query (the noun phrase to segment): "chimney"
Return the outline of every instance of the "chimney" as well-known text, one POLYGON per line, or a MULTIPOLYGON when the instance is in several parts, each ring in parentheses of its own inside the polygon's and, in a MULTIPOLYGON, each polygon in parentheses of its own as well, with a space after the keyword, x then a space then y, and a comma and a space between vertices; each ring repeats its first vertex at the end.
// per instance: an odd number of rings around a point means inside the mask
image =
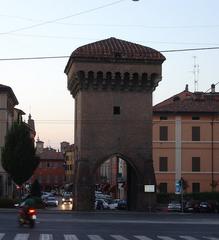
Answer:
POLYGON ((211 84, 211 93, 215 93, 215 84, 211 84))
POLYGON ((188 84, 186 84, 185 91, 189 91, 188 86, 188 84))

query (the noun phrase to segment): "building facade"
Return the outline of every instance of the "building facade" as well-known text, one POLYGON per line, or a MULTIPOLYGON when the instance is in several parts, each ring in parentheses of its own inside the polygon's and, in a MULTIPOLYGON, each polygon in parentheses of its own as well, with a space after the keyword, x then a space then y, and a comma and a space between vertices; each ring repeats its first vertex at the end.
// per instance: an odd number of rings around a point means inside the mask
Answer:
POLYGON ((38 180, 41 186, 43 191, 48 191, 55 190, 59 191, 64 185, 65 176, 64 157, 63 153, 54 149, 50 147, 46 148, 43 147, 44 143, 38 139, 36 143, 37 149, 37 156, 39 156, 40 160, 40 162, 32 177, 30 181, 32 182, 36 179, 38 180))
POLYGON ((185 192, 198 192, 219 191, 219 175, 219 93, 215 91, 215 86, 212 84, 210 93, 198 92, 189 92, 188 87, 182 92, 158 104, 153 107, 153 158, 158 192, 176 192, 176 183, 183 178, 185 192))
MULTIPOLYGON (((8 86, 2 85, 0 83, 0 197, 7 197, 5 196, 11 195, 11 190, 12 182, 10 178, 3 168, 1 164, 1 152, 2 148, 5 144, 5 137, 13 122, 15 117, 15 107, 18 103, 18 101, 12 89, 8 86)), ((18 119, 21 118, 18 116, 20 111, 16 111, 18 119)))
POLYGON ((65 190, 71 192, 73 191, 74 172, 75 162, 75 148, 74 144, 70 144, 67 142, 62 142, 61 145, 61 152, 62 152, 64 156, 65 174, 65 190))
MULTIPOLYGON (((3 168, 1 164, 1 151, 5 144, 5 135, 6 137, 8 131, 11 127, 14 122, 22 122, 23 120, 22 116, 26 114, 21 110, 14 107, 18 105, 18 101, 12 89, 8 86, 0 84, 0 197, 11 197, 15 188, 15 186, 11 179, 8 175, 3 168)), ((34 120, 32 119, 30 114, 26 125, 30 133, 30 136, 34 142, 35 132, 34 120)))

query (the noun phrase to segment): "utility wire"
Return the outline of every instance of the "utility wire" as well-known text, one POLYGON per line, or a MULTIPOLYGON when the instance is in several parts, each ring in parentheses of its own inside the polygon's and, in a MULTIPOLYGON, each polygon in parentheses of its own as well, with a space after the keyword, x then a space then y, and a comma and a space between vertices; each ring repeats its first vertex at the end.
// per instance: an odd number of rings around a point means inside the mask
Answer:
POLYGON ((3 35, 8 34, 25 30, 30 29, 41 26, 53 23, 55 23, 62 20, 74 17, 85 14, 101 9, 114 5, 115 5, 121 2, 125 1, 127 0, 119 0, 107 4, 101 5, 101 6, 90 9, 83 11, 70 15, 63 17, 51 20, 46 21, 36 24, 35 24, 28 26, 20 28, 19 28, 5 32, 0 32, 0 35, 3 35))
MULTIPOLYGON (((34 60, 51 59, 56 59, 71 58, 71 56, 42 56, 38 57, 27 57, 11 58, 0 58, 0 61, 10 61, 27 60, 34 60)), ((198 48, 178 49, 162 50, 159 52, 163 53, 167 53, 180 52, 197 51, 214 50, 218 50, 219 48, 219 47, 204 47, 202 48, 198 48)))
MULTIPOLYGON (((30 34, 25 34, 15 33, 10 34, 13 36, 24 37, 42 38, 57 39, 67 39, 71 40, 73 39, 84 40, 97 41, 100 39, 94 38, 87 38, 70 36, 48 35, 30 34)), ((171 42, 159 41, 147 40, 147 43, 164 44, 173 44, 193 45, 205 45, 214 46, 219 45, 218 43, 212 43, 194 42, 171 42)), ((144 43, 141 41, 140 41, 140 42, 144 43)))
MULTIPOLYGON (((78 26, 83 27, 109 27, 136 28, 156 29, 183 29, 210 28, 219 28, 219 25, 183 25, 179 26, 163 25, 158 26, 154 25, 147 25, 137 24, 139 25, 131 24, 117 24, 93 23, 76 23, 60 22, 58 22, 58 20, 54 22, 53 23, 61 25, 78 26)), ((5 17, 10 18, 19 19, 27 21, 36 22, 43 22, 43 20, 41 19, 34 19, 18 16, 14 16, 10 15, 0 14, 0 17, 5 17)))
POLYGON ((194 51, 198 51, 202 50, 200 51, 207 50, 214 50, 219 49, 219 47, 204 47, 202 48, 195 48, 181 49, 166 50, 160 51, 161 52, 179 52, 194 51))

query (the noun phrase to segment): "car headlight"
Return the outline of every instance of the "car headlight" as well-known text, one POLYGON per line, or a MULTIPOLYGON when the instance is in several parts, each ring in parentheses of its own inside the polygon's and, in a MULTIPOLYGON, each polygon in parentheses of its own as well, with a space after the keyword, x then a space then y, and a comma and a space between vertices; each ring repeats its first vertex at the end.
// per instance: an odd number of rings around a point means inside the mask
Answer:
POLYGON ((65 201, 64 197, 63 199, 62 197, 62 201, 65 201))
POLYGON ((70 201, 72 201, 72 198, 70 198, 70 201))

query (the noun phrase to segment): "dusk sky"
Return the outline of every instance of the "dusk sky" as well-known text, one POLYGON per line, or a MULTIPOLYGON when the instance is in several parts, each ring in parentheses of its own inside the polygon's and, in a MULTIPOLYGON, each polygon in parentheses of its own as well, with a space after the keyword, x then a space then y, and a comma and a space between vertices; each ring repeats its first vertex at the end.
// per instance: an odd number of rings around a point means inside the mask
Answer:
MULTIPOLYGON (((61 0, 40 0, 36 1, 30 0, 0 0, 1 5, 0 14, 0 73, 1 79, 0 84, 8 85, 12 88, 19 102, 18 107, 26 113, 25 120, 30 112, 35 121, 36 137, 45 142, 45 146, 50 146, 57 149, 62 141, 74 142, 74 101, 67 88, 67 78, 64 71, 69 56, 77 47, 96 41, 112 37, 129 41, 153 48, 161 52, 166 58, 163 67, 162 80, 153 95, 153 103, 155 104, 185 89, 185 85, 189 84, 189 90, 207 91, 212 83, 218 84, 219 80, 217 71, 219 64, 219 12, 219 0, 186 0, 182 1, 170 0, 155 0, 151 1, 145 0, 134 1, 130 0, 120 0, 116 1, 110 0, 61 0), (216 48, 206 50, 165 52, 169 50, 197 49, 198 48, 216 48), (17 60, 16 58, 56 57, 65 56, 67 58, 25 59, 17 60), (196 69, 199 64, 199 74, 194 75, 194 59, 196 59, 196 69), (193 84, 196 79, 198 84, 193 84)), ((219 84, 215 90, 219 91, 219 84)))

